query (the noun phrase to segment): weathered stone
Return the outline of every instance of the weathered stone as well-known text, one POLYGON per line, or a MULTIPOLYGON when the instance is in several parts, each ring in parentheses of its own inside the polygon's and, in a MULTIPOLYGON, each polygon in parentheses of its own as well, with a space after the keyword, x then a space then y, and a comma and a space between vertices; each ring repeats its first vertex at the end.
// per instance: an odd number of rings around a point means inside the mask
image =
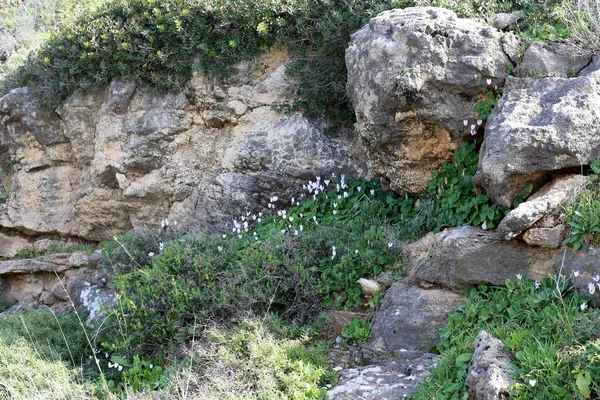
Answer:
POLYGON ((11 236, 0 233, 0 258, 3 257, 9 258, 14 257, 21 251, 31 247, 31 243, 26 239, 22 237, 18 236, 11 236))
POLYGON ((503 30, 509 27, 525 17, 525 13, 522 11, 517 11, 510 13, 498 13, 494 15, 492 25, 495 28, 499 30, 503 30))
POLYGON ((537 246, 551 248, 556 248, 560 247, 564 239, 566 228, 562 223, 552 228, 530 228, 521 236, 524 242, 531 246, 537 246))
POLYGON ((504 34, 475 20, 460 19, 451 11, 439 8, 424 7, 391 10, 381 13, 353 35, 346 53, 346 63, 348 70, 347 92, 355 108, 359 133, 377 172, 392 189, 401 192, 421 192, 426 186, 431 172, 452 156, 452 152, 464 137, 469 136, 462 120, 476 121, 477 115, 472 107, 489 88, 487 81, 501 85, 508 67, 518 58, 519 42, 514 35, 504 34))
POLYGON ((290 56, 272 50, 254 64, 243 63, 236 67, 240 73, 225 82, 197 74, 187 84, 185 93, 162 93, 127 79, 116 79, 106 88, 83 93, 75 92, 57 111, 58 117, 42 117, 27 89, 17 89, 0 99, 0 145, 8 151, 1 161, 13 165, 9 176, 0 183, 13 191, 10 198, 0 206, 0 225, 33 234, 47 233, 76 236, 90 240, 102 240, 131 229, 158 226, 163 219, 178 220, 180 230, 199 225, 222 229, 225 222, 247 210, 260 211, 266 207, 268 197, 277 196, 287 203, 300 192, 303 183, 317 175, 344 174, 348 176, 370 177, 365 157, 350 133, 342 130, 337 138, 326 137, 327 124, 310 120, 298 113, 283 115, 271 110, 271 103, 291 100, 291 91, 285 73, 285 63, 290 56), (46 128, 33 129, 31 119, 40 118, 46 128))
POLYGON ((438 360, 439 356, 427 353, 413 359, 399 359, 380 365, 372 365, 343 370, 339 372, 341 376, 339 383, 332 389, 328 391, 326 398, 330 400, 393 400, 406 398, 415 393, 416 389, 423 379, 430 371, 433 364, 438 360))
POLYGON ((579 175, 569 175, 557 179, 547 184, 528 199, 517 207, 509 212, 500 223, 497 230, 502 239, 509 240, 516 237, 540 219, 545 216, 552 213, 556 214, 562 212, 562 207, 574 199, 576 195, 590 180, 585 176, 579 175))
POLYGON ((519 66, 515 71, 515 76, 536 78, 545 77, 573 77, 578 75, 585 67, 589 65, 592 59, 592 53, 567 44, 555 42, 543 42, 539 41, 531 44, 524 54, 523 59, 519 66))
POLYGON ((426 350, 438 340, 437 329, 446 322, 447 313, 454 310, 465 298, 448 290, 436 289, 423 289, 401 281, 394 284, 386 293, 381 307, 374 316, 370 339, 364 344, 362 349, 364 359, 370 362, 392 359, 407 351, 421 351, 426 350))
POLYGON ((485 137, 480 153, 479 167, 473 181, 484 190, 495 203, 508 208, 514 199, 527 185, 532 184, 537 188, 545 184, 550 173, 572 169, 579 170, 582 165, 587 165, 596 160, 600 151, 600 73, 593 73, 589 75, 569 79, 557 78, 508 78, 503 95, 487 122, 485 137))
POLYGON ((464 227, 447 229, 436 235, 434 240, 426 239, 431 247, 422 249, 421 252, 412 252, 409 268, 409 275, 407 279, 421 283, 437 284, 455 290, 462 290, 482 284, 491 285, 503 285, 506 280, 515 280, 518 274, 525 278, 538 279, 548 277, 555 265, 551 259, 553 252, 547 249, 530 247, 514 241, 504 243, 496 232, 484 231, 478 227, 464 227))
POLYGON ((504 348, 504 344, 499 340, 493 337, 483 329, 479 333, 474 343, 475 350, 470 363, 466 383, 468 390, 470 400, 503 400, 508 399, 513 391, 512 386, 517 382, 510 374, 511 370, 510 365, 512 360, 512 356, 510 352, 504 348))
POLYGON ((372 296, 382 291, 382 287, 380 286, 378 282, 370 279, 361 278, 356 282, 360 284, 362 293, 365 296, 372 296))
POLYGON ((582 70, 580 71, 579 76, 584 76, 592 74, 598 71, 600 71, 600 56, 595 55, 597 56, 594 56, 591 63, 586 67, 582 70))
POLYGON ((600 248, 592 247, 586 252, 580 250, 575 252, 569 247, 565 247, 554 252, 552 260, 556 274, 561 274, 570 278, 570 282, 575 290, 584 296, 592 296, 592 304, 596 307, 600 307, 600 276, 600 248), (590 290, 591 286, 593 290, 592 294, 590 290))

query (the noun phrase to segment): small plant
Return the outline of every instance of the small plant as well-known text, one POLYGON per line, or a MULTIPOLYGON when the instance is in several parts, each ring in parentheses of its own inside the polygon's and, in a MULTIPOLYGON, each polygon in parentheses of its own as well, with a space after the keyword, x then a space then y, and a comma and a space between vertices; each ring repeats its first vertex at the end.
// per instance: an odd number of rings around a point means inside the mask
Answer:
POLYGON ((478 113, 478 118, 482 121, 486 121, 490 116, 494 108, 498 102, 503 92, 503 87, 495 87, 488 90, 485 94, 483 99, 476 102, 474 106, 474 110, 478 113))
POLYGON ((371 336, 371 332, 372 324, 368 320, 360 318, 354 318, 351 322, 342 329, 342 336, 345 344, 360 344, 368 340, 371 336))
POLYGON ((568 204, 565 208, 565 221, 570 228, 569 236, 563 242, 564 245, 571 245, 575 251, 582 248, 586 253, 590 245, 596 245, 600 243, 600 236, 597 234, 600 230, 600 188, 597 186, 581 190, 576 200, 568 204))

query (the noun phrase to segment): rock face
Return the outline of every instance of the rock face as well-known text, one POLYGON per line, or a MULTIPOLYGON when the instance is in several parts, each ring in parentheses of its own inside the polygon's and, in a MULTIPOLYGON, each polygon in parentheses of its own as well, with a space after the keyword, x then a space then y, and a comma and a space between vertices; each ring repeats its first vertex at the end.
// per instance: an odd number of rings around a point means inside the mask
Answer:
POLYGON ((408 280, 420 283, 427 283, 440 285, 453 290, 461 290, 474 287, 480 284, 493 285, 503 285, 507 279, 515 280, 517 275, 521 275, 525 278, 541 279, 549 276, 556 264, 550 259, 554 254, 551 250, 531 247, 513 241, 504 243, 496 232, 484 231, 478 228, 465 226, 456 228, 447 229, 436 235, 431 234, 413 245, 415 249, 411 255, 408 280))
POLYGON ((44 256, 37 259, 21 259, 0 261, 0 292, 6 300, 21 307, 45 305, 59 312, 71 309, 71 300, 76 308, 81 308, 87 312, 91 323, 100 323, 102 315, 101 310, 103 306, 108 307, 114 305, 116 301, 113 291, 107 283, 106 275, 92 262, 99 257, 89 257, 82 251, 72 253, 61 253, 44 256))
POLYGON ((468 390, 470 400, 505 400, 509 399, 512 392, 511 387, 517 381, 510 374, 510 366, 512 358, 511 353, 504 348, 504 344, 499 340, 494 338, 487 331, 483 330, 479 332, 474 344, 475 350, 470 363, 466 383, 468 390))
POLYGON ((100 240, 133 228, 159 225, 162 219, 178 220, 182 229, 199 225, 222 227, 223 222, 248 210, 258 211, 275 195, 286 201, 309 179, 317 175, 344 173, 350 176, 369 176, 366 163, 350 138, 343 136, 333 139, 324 135, 325 125, 309 120, 299 113, 281 115, 270 109, 273 102, 290 100, 289 86, 284 77, 286 55, 272 52, 264 56, 256 69, 249 64, 238 65, 238 74, 225 83, 197 75, 189 82, 185 93, 161 93, 128 80, 115 79, 108 88, 87 94, 75 93, 57 110, 59 118, 43 117, 26 89, 17 89, 0 99, 0 146, 6 154, 0 161, 11 170, 1 183, 12 190, 6 202, 0 205, 0 225, 31 233, 56 233, 94 240, 100 240))
POLYGON ((463 124, 463 119, 475 124, 476 116, 473 106, 489 88, 487 81, 500 85, 506 76, 508 67, 518 58, 519 43, 515 36, 503 33, 473 20, 460 19, 451 11, 438 8, 425 7, 386 11, 371 20, 368 24, 353 35, 345 56, 348 73, 347 92, 355 107, 359 133, 377 172, 395 191, 417 193, 424 189, 431 172, 452 156, 452 152, 469 131, 463 124))
POLYGON ((438 341, 437 329, 446 322, 447 313, 457 308, 459 304, 465 301, 464 297, 447 290, 439 289, 424 289, 402 282, 397 282, 387 291, 380 309, 374 316, 370 339, 363 346, 362 350, 364 359, 369 362, 373 362, 400 357, 406 358, 407 352, 416 352, 421 354, 438 341))
POLYGON ((568 175, 555 180, 546 185, 527 200, 514 209, 510 211, 500 223, 497 230, 502 239, 509 240, 514 238, 546 215, 560 213, 567 202, 574 200, 576 195, 589 181, 586 176, 578 175, 568 175))
POLYGON ((484 142, 481 149, 478 169, 474 178, 475 184, 484 189, 487 194, 495 203, 509 208, 514 198, 528 185, 533 183, 535 190, 547 182, 550 174, 565 171, 579 172, 581 167, 589 164, 597 159, 600 153, 600 72, 596 71, 583 76, 568 79, 564 78, 508 78, 502 97, 487 122, 484 142))

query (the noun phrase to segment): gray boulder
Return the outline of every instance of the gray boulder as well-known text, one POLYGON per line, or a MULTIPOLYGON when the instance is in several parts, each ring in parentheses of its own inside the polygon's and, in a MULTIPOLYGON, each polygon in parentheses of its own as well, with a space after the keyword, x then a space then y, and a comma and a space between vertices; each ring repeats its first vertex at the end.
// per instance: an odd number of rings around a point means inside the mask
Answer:
POLYGON ((514 241, 504 243, 496 232, 487 231, 474 227, 463 227, 447 229, 438 234, 428 236, 413 245, 416 249, 411 254, 408 280, 423 283, 436 284, 454 290, 461 290, 477 286, 481 284, 490 285, 504 285, 506 280, 515 280, 519 274, 524 278, 541 279, 549 276, 555 266, 551 258, 554 253, 548 249, 531 247, 514 241))
POLYGON ((467 298, 447 290, 432 288, 424 289, 402 281, 396 283, 387 291, 380 309, 374 316, 370 339, 362 347, 363 359, 369 362, 378 362, 399 357, 404 357, 408 354, 421 354, 439 341, 437 329, 446 323, 447 314, 457 308, 467 298))
POLYGON ((559 224, 551 228, 531 228, 523 233, 522 238, 525 243, 531 246, 537 246, 551 248, 559 248, 565 238, 566 228, 564 224, 559 224))
POLYGON ((481 149, 478 169, 474 179, 475 184, 484 190, 495 203, 504 207, 510 207, 514 198, 529 184, 533 184, 536 190, 548 181, 548 174, 565 171, 579 171, 581 166, 589 164, 598 158, 600 151, 600 72, 595 72, 588 75, 569 79, 561 78, 508 78, 503 95, 487 122, 484 141, 481 149))
POLYGON ((520 77, 531 77, 535 78, 552 76, 557 77, 570 77, 577 76, 592 60, 592 53, 567 44, 554 42, 534 42, 527 49, 519 66, 515 71, 515 74, 520 77))
POLYGON ((543 217, 552 213, 556 214, 560 213, 567 202, 574 200, 576 195, 589 181, 586 176, 578 175, 568 175, 554 180, 546 185, 524 202, 507 214, 498 226, 497 233, 505 240, 509 240, 516 237, 543 217))
POLYGON ((518 58, 519 42, 515 36, 502 33, 475 20, 460 19, 451 11, 439 8, 425 7, 392 10, 381 13, 353 35, 346 53, 346 63, 348 71, 347 92, 355 108, 359 133, 377 172, 392 189, 401 192, 421 192, 426 186, 431 172, 452 156, 452 152, 463 139, 469 135, 469 128, 463 125, 463 119, 473 124, 478 119, 473 106, 489 88, 488 80, 494 85, 501 85, 509 68, 518 58))
POLYGON ((504 344, 499 340, 493 337, 483 329, 479 333, 474 343, 475 350, 470 363, 466 383, 470 400, 507 400, 513 392, 512 385, 517 382, 510 374, 510 365, 512 360, 512 356, 510 352, 504 348, 504 344))

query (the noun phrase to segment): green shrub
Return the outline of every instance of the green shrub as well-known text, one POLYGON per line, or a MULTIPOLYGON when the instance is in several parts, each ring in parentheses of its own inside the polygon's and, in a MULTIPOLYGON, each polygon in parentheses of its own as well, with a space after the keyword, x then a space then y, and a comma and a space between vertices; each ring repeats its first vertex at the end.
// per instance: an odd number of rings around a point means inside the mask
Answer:
POLYGON ((513 375, 524 383, 516 386, 515 399, 549 399, 582 398, 576 382, 592 375, 592 380, 586 387, 592 388, 598 396, 598 366, 596 361, 590 365, 580 361, 600 355, 594 333, 600 317, 600 311, 587 309, 589 299, 569 290, 567 278, 563 276, 556 280, 548 278, 540 282, 518 279, 514 282, 506 281, 507 287, 491 288, 483 286, 469 291, 467 301, 449 316, 447 325, 440 330, 441 340, 438 348, 443 356, 430 376, 419 390, 416 399, 433 399, 466 398, 465 380, 469 361, 473 352, 473 342, 480 330, 485 329, 493 336, 503 341, 506 347, 515 355, 513 375))
MULTIPOLYGON (((393 229, 386 218, 386 213, 394 208, 377 199, 388 197, 380 190, 371 189, 375 184, 362 181, 339 182, 341 191, 331 190, 286 211, 285 215, 267 217, 250 231, 242 230, 226 237, 205 233, 183 236, 164 244, 164 248, 153 257, 150 263, 116 268, 113 273, 113 282, 120 296, 121 306, 129 334, 124 336, 124 343, 112 343, 123 349, 130 348, 153 352, 166 343, 180 340, 190 335, 187 329, 193 321, 226 320, 245 312, 276 311, 290 320, 303 321, 313 316, 324 306, 357 306, 361 304, 359 278, 376 275, 385 269, 393 269, 400 249, 396 242, 393 229)), ((136 253, 146 256, 147 249, 142 246, 136 253)), ((111 253, 117 248, 114 243, 108 245, 111 253)))
POLYGON ((113 0, 81 15, 77 21, 51 33, 50 38, 27 62, 18 73, 18 84, 30 86, 50 111, 76 89, 87 89, 104 85, 113 77, 131 77, 161 89, 181 89, 190 76, 194 65, 202 71, 218 77, 225 77, 232 73, 235 62, 249 59, 277 43, 291 49, 298 57, 289 73, 300 78, 297 90, 301 100, 292 107, 306 111, 313 116, 325 116, 340 121, 354 119, 344 91, 346 77, 344 54, 350 35, 381 10, 411 3, 392 0, 374 0, 367 2, 352 0, 312 0, 308 1, 252 0, 242 2, 230 0, 113 0))

